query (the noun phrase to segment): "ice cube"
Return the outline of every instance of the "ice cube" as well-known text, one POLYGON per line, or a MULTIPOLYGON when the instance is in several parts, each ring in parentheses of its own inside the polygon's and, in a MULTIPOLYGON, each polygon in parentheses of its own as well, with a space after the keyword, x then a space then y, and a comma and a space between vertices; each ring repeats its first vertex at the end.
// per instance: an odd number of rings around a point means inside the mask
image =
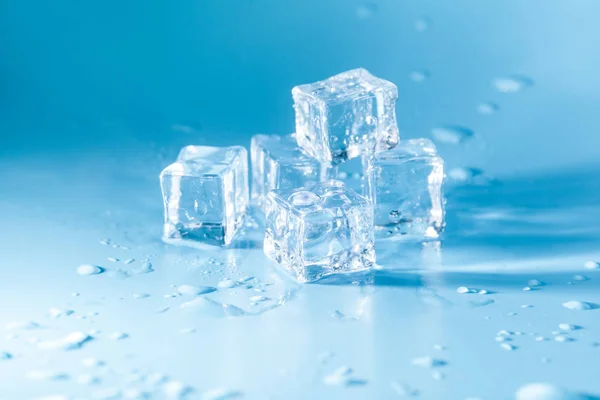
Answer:
POLYGON ((274 135, 256 135, 252 137, 251 146, 252 174, 252 188, 251 199, 253 204, 264 210, 265 198, 269 191, 275 189, 293 189, 316 183, 325 179, 329 168, 301 152, 293 135, 282 136, 274 135))
POLYGON ((238 146, 228 147, 188 146, 182 149, 176 162, 164 169, 160 176, 164 205, 164 228, 163 237, 166 241, 178 243, 198 241, 213 244, 228 245, 240 226, 248 203, 248 176, 247 153, 245 148, 238 146))
POLYGON ((442 158, 437 155, 435 147, 431 141, 426 139, 415 139, 400 142, 394 149, 376 154, 368 160, 367 175, 367 188, 366 193, 375 206, 375 224, 384 236, 397 237, 408 234, 409 236, 423 238, 437 238, 444 227, 444 201, 443 194, 444 164, 442 158))
POLYGON ((388 150, 398 144, 399 136, 395 113, 395 103, 398 95, 397 88, 393 83, 373 76, 367 70, 360 68, 345 72, 315 83, 296 86, 292 91, 296 116, 296 133, 298 143, 306 153, 324 163, 335 165, 359 155, 388 150))
POLYGON ((264 253, 271 259, 278 263, 300 282, 310 282, 332 274, 364 270, 372 267, 375 261, 373 219, 373 207, 369 200, 344 186, 341 181, 329 180, 310 187, 288 190, 274 190, 269 193, 266 200, 266 231, 264 243, 264 253))

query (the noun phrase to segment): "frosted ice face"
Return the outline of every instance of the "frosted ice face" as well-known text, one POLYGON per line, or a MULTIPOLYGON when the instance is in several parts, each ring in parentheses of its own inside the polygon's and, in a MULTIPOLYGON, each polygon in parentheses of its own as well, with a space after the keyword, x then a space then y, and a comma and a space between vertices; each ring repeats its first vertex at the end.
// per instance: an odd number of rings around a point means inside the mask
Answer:
POLYGON ((436 148, 430 140, 424 139, 402 141, 392 150, 376 154, 368 161, 367 178, 367 194, 375 205, 375 224, 383 230, 385 236, 408 235, 420 237, 434 238, 438 237, 444 226, 444 201, 442 188, 444 176, 443 161, 436 153, 436 148))
POLYGON ((264 210, 265 198, 269 191, 276 189, 292 189, 314 184, 325 179, 327 168, 314 159, 302 153, 293 135, 284 136, 272 135, 256 135, 252 137, 251 146, 252 176, 252 191, 251 198, 253 204, 264 210))
POLYGON ((176 162, 163 170, 160 176, 164 205, 164 228, 163 237, 167 240, 195 241, 226 245, 230 243, 236 231, 241 224, 248 202, 248 176, 247 151, 242 147, 236 146, 223 148, 203 146, 188 146, 182 149, 176 162))
POLYGON ((278 263, 300 282, 310 282, 332 274, 363 270, 372 267, 375 261, 373 221, 373 207, 369 200, 349 189, 345 188, 341 181, 329 180, 310 187, 291 190, 276 190, 269 193, 266 200, 266 231, 264 245, 264 252, 269 258, 278 263))
POLYGON ((345 72, 315 83, 296 86, 292 91, 296 116, 296 132, 298 143, 306 153, 324 163, 336 164, 363 154, 388 150, 398 144, 399 136, 395 113, 395 103, 398 95, 397 88, 393 83, 373 76, 367 70, 360 68, 345 72))

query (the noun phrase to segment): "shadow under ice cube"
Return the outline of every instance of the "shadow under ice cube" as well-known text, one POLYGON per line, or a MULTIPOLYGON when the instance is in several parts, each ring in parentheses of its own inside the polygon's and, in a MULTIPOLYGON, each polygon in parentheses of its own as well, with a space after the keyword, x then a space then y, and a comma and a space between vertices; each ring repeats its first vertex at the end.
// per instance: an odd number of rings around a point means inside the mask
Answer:
POLYGON ((366 193, 375 205, 375 224, 383 237, 393 237, 397 238, 401 235, 407 235, 416 238, 437 238, 444 227, 444 199, 443 194, 444 166, 442 158, 437 155, 435 145, 428 139, 415 139, 400 142, 394 149, 376 154, 368 161, 367 174, 367 188, 366 193))
POLYGON ((251 146, 252 174, 252 188, 251 197, 252 203, 264 211, 265 199, 269 191, 276 189, 292 189, 314 184, 325 179, 329 168, 301 152, 293 135, 282 136, 261 134, 252 137, 251 146))
POLYGON ((176 162, 164 169, 160 176, 164 205, 164 240, 170 242, 202 242, 223 245, 229 244, 242 222, 248 203, 248 178, 247 151, 243 147, 237 146, 223 148, 204 146, 187 146, 182 149, 176 162))
POLYGON ((309 155, 324 163, 335 165, 363 154, 369 154, 390 149, 398 143, 399 135, 396 121, 395 106, 398 95, 397 87, 393 83, 373 76, 367 70, 360 68, 342 73, 318 82, 294 87, 292 93, 296 117, 296 133, 299 146, 309 155))
POLYGON ((369 200, 344 186, 341 181, 330 180, 312 186, 293 190, 276 190, 269 193, 266 200, 266 229, 264 245, 264 252, 271 259, 279 264, 290 273, 300 282, 311 282, 328 275, 365 270, 373 266, 375 261, 373 221, 373 207, 369 200))

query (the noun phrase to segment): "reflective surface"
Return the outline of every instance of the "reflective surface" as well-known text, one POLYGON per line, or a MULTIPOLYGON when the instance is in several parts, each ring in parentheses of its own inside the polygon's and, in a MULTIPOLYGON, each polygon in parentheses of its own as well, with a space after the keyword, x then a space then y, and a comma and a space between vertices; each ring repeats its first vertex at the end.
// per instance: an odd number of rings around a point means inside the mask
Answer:
POLYGON ((600 261, 600 177, 597 106, 600 101, 600 55, 596 50, 598 3, 589 0, 572 5, 564 2, 384 1, 374 3, 340 1, 269 2, 257 0, 232 4, 204 2, 162 5, 102 3, 36 4, 5 2, 0 13, 1 138, 0 154, 2 241, 0 256, 0 399, 17 400, 56 394, 86 399, 134 396, 136 387, 158 399, 178 396, 193 387, 190 399, 202 399, 205 392, 220 387, 249 399, 393 399, 418 393, 422 399, 513 399, 519 387, 530 382, 548 382, 575 392, 600 396, 595 359, 600 347, 599 270, 586 268, 586 261, 600 261), (161 243, 162 207, 158 173, 176 158, 181 145, 249 145, 252 133, 286 134, 294 130, 291 88, 359 65, 399 86, 397 113, 402 138, 431 137, 447 166, 447 228, 440 243, 378 242, 374 285, 358 286, 343 281, 297 286, 263 256, 260 235, 247 225, 247 234, 228 250, 178 248, 161 243), (103 267, 101 274, 78 274, 81 264, 103 267), (564 307, 570 301, 591 303, 589 311, 564 307), (583 329, 564 330, 560 324, 578 325, 583 329))

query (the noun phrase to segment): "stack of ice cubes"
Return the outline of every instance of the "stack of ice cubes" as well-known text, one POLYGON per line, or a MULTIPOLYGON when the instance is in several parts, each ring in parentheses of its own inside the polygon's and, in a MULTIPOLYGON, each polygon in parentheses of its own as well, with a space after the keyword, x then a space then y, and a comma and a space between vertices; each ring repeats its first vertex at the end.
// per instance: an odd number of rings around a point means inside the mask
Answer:
POLYGON ((264 216, 265 231, 264 250, 267 257, 276 262, 301 282, 310 282, 332 274, 352 272, 370 269, 375 265, 375 237, 391 239, 408 238, 423 240, 438 237, 444 226, 443 163, 431 141, 426 139, 400 141, 395 111, 398 92, 395 84, 374 76, 364 69, 354 69, 315 83, 298 86, 292 89, 296 119, 296 133, 288 135, 255 135, 251 142, 252 188, 250 197, 248 191, 247 151, 241 146, 225 147, 191 146, 183 148, 176 162, 160 173, 165 211, 164 240, 175 243, 198 242, 229 245, 242 224, 250 204, 264 216), (349 188, 343 180, 338 180, 338 168, 352 159, 360 160, 365 183, 360 194, 349 188))

